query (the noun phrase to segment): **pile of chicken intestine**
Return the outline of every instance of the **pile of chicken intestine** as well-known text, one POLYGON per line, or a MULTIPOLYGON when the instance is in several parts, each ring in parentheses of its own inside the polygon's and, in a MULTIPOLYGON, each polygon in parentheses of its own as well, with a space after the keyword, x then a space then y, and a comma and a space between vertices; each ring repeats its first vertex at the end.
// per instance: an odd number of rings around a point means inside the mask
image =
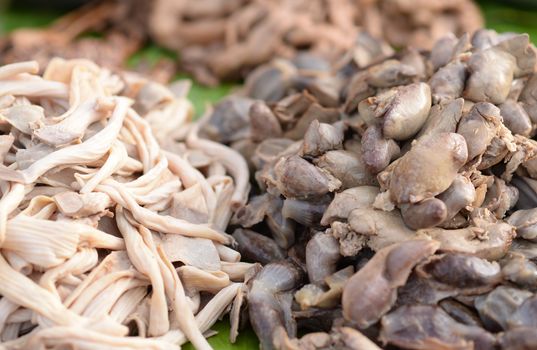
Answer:
POLYGON ((225 232, 233 207, 243 204, 247 194, 248 176, 239 165, 228 171, 236 155, 230 148, 197 138, 191 103, 185 97, 185 85, 180 83, 170 88, 127 74, 115 75, 87 60, 67 60, 53 59, 40 77, 37 62, 23 62, 0 67, 0 316, 0 340, 6 349, 41 349, 73 347, 87 349, 118 348, 179 349, 181 344, 190 341, 199 349, 211 349, 204 336, 214 322, 234 305, 235 322, 241 305, 243 282, 251 264, 240 263, 240 254, 229 247, 232 240, 225 232), (186 136, 186 143, 173 141, 186 136))

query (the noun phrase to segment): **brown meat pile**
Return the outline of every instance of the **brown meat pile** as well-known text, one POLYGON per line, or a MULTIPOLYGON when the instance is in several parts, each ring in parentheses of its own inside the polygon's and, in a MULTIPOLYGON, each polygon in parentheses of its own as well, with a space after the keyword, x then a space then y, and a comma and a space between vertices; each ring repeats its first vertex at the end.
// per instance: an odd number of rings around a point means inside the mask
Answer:
POLYGON ((190 102, 184 97, 189 87, 180 82, 169 88, 131 74, 115 75, 87 60, 66 60, 55 58, 38 76, 39 66, 34 60, 0 67, 0 339, 3 349, 180 349, 181 344, 191 341, 197 349, 211 349, 204 336, 215 321, 232 308, 232 325, 236 330, 245 279, 252 264, 242 263, 238 252, 229 247, 234 240, 224 231, 232 214, 232 208, 245 204, 248 188, 248 170, 239 155, 228 147, 199 139, 190 102), (187 135, 186 143, 179 142, 183 134, 187 135))
POLYGON ((537 297, 537 202, 537 142, 533 138, 537 132, 537 91, 536 50, 527 35, 479 30, 472 36, 447 36, 439 40, 429 52, 410 48, 394 53, 367 36, 368 46, 356 46, 334 74, 321 60, 307 67, 299 56, 292 61, 278 60, 253 71, 241 96, 232 96, 221 102, 205 120, 202 130, 206 136, 231 145, 246 157, 256 177, 249 203, 235 214, 231 223, 237 227, 233 235, 244 258, 266 265, 249 283, 249 316, 263 349, 375 349, 386 345, 406 349, 532 349, 537 347, 535 302, 537 297))
POLYGON ((150 33, 158 44, 179 52, 182 66, 193 74, 198 81, 208 84, 214 84, 223 79, 234 79, 242 76, 251 69, 276 57, 293 57, 298 51, 305 50, 334 61, 353 46, 356 35, 361 31, 367 31, 377 38, 384 38, 390 43, 397 46, 409 45, 429 49, 434 41, 449 31, 459 35, 465 32, 473 32, 484 24, 476 4, 468 0, 447 1, 369 0, 272 0, 268 1, 252 0, 156 0, 149 22, 150 33))
MULTIPOLYGON (((36 60, 42 68, 46 67, 50 60, 55 57, 62 57, 67 59, 82 58, 89 59, 106 68, 119 70, 124 66, 128 58, 143 47, 148 38, 147 21, 152 6, 150 1, 140 0, 123 1, 119 0, 101 1, 97 0, 89 3, 65 15, 46 28, 21 28, 11 32, 6 38, 0 38, 0 64, 8 64, 28 60, 36 60)), ((175 67, 171 62, 163 59, 154 67, 146 67, 142 64, 136 67, 138 71, 151 73, 152 80, 166 82, 174 75, 175 67)))

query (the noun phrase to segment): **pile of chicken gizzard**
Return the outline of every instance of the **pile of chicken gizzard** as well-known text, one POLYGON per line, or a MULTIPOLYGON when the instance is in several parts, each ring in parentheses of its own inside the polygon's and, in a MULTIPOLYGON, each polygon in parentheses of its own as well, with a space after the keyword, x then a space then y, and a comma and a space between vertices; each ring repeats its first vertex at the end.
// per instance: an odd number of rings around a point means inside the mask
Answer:
POLYGON ((335 67, 306 52, 291 60, 275 60, 252 71, 241 91, 221 101, 202 122, 203 136, 231 146, 247 159, 252 175, 252 190, 248 204, 237 211, 232 220, 233 234, 243 258, 263 263, 263 268, 249 283, 248 314, 263 349, 376 349, 380 347, 414 349, 532 349, 537 347, 537 241, 537 142, 531 138, 537 133, 537 94, 536 51, 526 34, 499 33, 483 29, 470 36, 444 36, 429 52, 409 48, 397 51, 365 34, 359 36, 354 47, 335 67))

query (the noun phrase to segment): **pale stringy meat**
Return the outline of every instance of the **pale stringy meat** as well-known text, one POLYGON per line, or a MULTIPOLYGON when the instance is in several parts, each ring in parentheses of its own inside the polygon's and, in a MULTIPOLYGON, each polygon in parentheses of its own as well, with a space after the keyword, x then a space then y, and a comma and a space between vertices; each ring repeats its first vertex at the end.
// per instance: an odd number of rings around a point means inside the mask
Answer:
POLYGON ((183 144, 173 136, 178 128, 192 128, 192 105, 183 95, 177 97, 166 87, 132 74, 117 76, 89 61, 53 59, 40 77, 37 62, 22 62, 0 68, 0 121, 8 120, 1 128, 0 206, 0 338, 6 349, 57 349, 61 348, 108 349, 179 349, 184 342, 191 341, 197 349, 211 349, 204 336, 214 322, 226 312, 241 288, 250 265, 240 263, 240 254, 227 246, 233 240, 224 232, 232 213, 232 204, 245 202, 249 175, 247 167, 231 168, 230 163, 239 155, 225 146, 199 143, 193 133, 189 144, 183 144), (197 165, 190 163, 190 143, 205 161, 197 165), (200 303, 200 292, 208 302, 200 303))

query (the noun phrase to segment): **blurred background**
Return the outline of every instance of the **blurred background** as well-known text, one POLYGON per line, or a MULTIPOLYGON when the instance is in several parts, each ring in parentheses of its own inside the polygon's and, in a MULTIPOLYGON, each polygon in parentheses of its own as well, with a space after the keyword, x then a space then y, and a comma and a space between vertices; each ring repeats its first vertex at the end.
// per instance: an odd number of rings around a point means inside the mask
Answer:
MULTIPOLYGON (((92 1, 88 0, 0 0, 0 45, 5 37, 15 29, 45 27, 60 17, 92 1)), ((502 32, 510 31, 517 32, 525 32, 529 34, 534 43, 537 43, 537 0, 495 0, 489 1, 481 0, 476 2, 482 12, 487 27, 502 32)), ((141 66, 147 69, 168 58, 167 64, 175 64, 178 55, 170 50, 165 49, 145 40, 141 49, 137 47, 129 56, 127 67, 141 66)), ((197 114, 201 114, 206 104, 217 100, 229 93, 239 80, 230 80, 233 82, 201 84, 194 82, 189 97, 194 102, 197 114)), ((167 70, 173 72, 171 77, 166 75, 163 80, 192 77, 192 75, 180 70, 167 70)), ((158 79, 160 74, 166 74, 166 69, 154 70, 148 70, 153 79, 158 79)), ((139 5, 140 3, 149 4, 151 1, 143 2, 135 0, 125 0, 139 5)), ((98 38, 100 34, 95 33, 83 34, 98 38)), ((0 50, 0 60, 3 54, 0 50)), ((452 0, 444 0, 448 3, 452 0)))
MULTIPOLYGON (((0 30, 2 34, 17 27, 32 26, 40 26, 45 25, 61 15, 82 5, 92 0, 50 0, 46 1, 36 0, 0 0, 0 30)), ((530 35, 537 34, 537 0, 482 0, 477 2, 484 14, 487 27, 495 29, 499 31, 511 31, 528 32, 530 35)))

